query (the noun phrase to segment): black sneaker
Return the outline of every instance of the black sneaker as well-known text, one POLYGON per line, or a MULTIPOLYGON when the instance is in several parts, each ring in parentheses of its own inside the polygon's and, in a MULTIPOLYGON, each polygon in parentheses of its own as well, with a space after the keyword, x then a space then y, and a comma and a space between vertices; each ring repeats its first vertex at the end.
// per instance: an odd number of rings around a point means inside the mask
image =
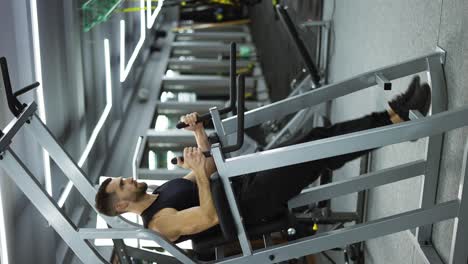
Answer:
POLYGON ((411 110, 417 110, 424 116, 426 116, 429 111, 429 110, 431 103, 431 89, 428 83, 423 83, 419 89, 416 89, 412 97, 408 100, 407 105, 408 109, 411 110))
POLYGON ((418 76, 414 76, 408 88, 404 93, 399 95, 387 104, 392 108, 392 110, 400 116, 407 116, 408 114, 407 108, 404 107, 408 101, 413 95, 415 90, 419 89, 420 83, 420 77, 418 76))
POLYGON ((429 84, 425 83, 421 86, 415 82, 419 82, 419 77, 417 81, 415 77, 406 92, 390 102, 389 104, 393 111, 399 115, 403 120, 408 121, 409 119, 409 110, 417 110, 424 116, 426 116, 429 110, 431 102, 431 90, 429 84))

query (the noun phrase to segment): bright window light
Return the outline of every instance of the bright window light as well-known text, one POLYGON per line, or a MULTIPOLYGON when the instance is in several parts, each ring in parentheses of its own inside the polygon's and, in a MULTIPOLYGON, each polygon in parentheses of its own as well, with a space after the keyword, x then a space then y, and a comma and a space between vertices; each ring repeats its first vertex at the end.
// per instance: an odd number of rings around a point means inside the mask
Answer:
POLYGON ((141 146, 143 137, 141 136, 139 136, 136 145, 135 150, 132 161, 133 173, 133 179, 137 180, 138 178, 138 174, 137 176, 138 170, 137 172, 139 164, 138 163, 138 156, 139 150, 141 146))
POLYGON ((155 126, 154 130, 155 129, 157 131, 166 131, 168 129, 169 125, 170 122, 168 117, 165 115, 159 115, 157 118, 155 126))
POLYGON ((125 20, 120 20, 120 81, 123 82, 125 81, 144 43, 146 37, 145 16, 144 9, 145 7, 144 0, 140 0, 140 18, 141 16, 140 23, 140 38, 127 64, 125 64, 125 20))
POLYGON ((172 101, 170 100, 175 98, 175 94, 171 92, 169 92, 165 91, 161 93, 160 101, 163 102, 172 101))
POLYGON ((156 155, 154 151, 149 151, 148 156, 148 166, 149 170, 155 170, 157 166, 157 164, 156 155))
POLYGON ((196 93, 192 93, 180 92, 182 93, 178 93, 178 101, 181 102, 192 102, 196 101, 196 93))
POLYGON ((165 76, 168 77, 174 77, 179 75, 178 72, 174 71, 169 69, 168 71, 167 69, 165 76))
MULTIPOLYGON (((34 64, 35 78, 41 85, 36 88, 36 92, 38 107, 39 116, 43 123, 46 124, 46 115, 45 110, 44 95, 42 83, 42 72, 41 59, 40 44, 39 31, 37 11, 37 5, 36 0, 30 0, 32 30, 34 57, 34 64)), ((49 153, 43 148, 43 163, 44 167, 45 187, 49 195, 52 195, 51 166, 50 163, 49 153)))
MULTIPOLYGON (((87 159, 91 150, 94 145, 98 135, 102 128, 109 115, 112 108, 112 85, 111 76, 110 53, 109 40, 105 38, 104 43, 105 69, 106 79, 106 104, 105 108, 92 132, 89 140, 78 162, 78 166, 81 168, 83 166, 87 159)), ((60 207, 64 207, 63 206, 71 191, 74 184, 70 181, 66 185, 65 189, 59 199, 58 203, 60 207)))
POLYGON ((8 252, 7 242, 6 235, 6 230, 4 214, 3 203, 1 193, 0 194, 0 234, 1 254, 1 259, 0 263, 4 264, 8 264, 9 263, 8 252))
POLYGON ((176 154, 172 151, 168 151, 167 154, 167 168, 168 170, 172 170, 176 169, 176 165, 172 164, 171 160, 176 157, 176 154))
POLYGON ((160 12, 162 8, 164 1, 165 0, 159 0, 156 8, 153 13, 152 10, 152 0, 147 0, 147 9, 146 7, 147 13, 147 28, 150 29, 152 28, 156 20, 156 19, 160 12))

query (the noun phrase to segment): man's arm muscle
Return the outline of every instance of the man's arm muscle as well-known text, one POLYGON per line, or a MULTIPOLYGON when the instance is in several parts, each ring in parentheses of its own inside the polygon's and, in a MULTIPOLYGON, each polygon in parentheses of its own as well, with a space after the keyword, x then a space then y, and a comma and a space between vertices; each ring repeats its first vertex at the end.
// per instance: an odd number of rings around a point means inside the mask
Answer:
POLYGON ((166 211, 162 215, 160 214, 149 223, 149 228, 162 234, 171 241, 176 241, 180 236, 196 234, 206 230, 218 224, 218 220, 217 215, 211 216, 207 215, 205 211, 200 207, 198 206, 179 211, 171 208, 162 209, 166 211))

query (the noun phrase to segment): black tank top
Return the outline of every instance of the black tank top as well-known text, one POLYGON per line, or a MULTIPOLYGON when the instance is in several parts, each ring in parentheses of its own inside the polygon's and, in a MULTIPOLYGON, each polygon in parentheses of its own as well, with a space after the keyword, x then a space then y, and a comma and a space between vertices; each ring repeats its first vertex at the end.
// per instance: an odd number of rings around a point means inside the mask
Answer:
MULTIPOLYGON (((142 212, 141 216, 143 220, 144 227, 147 228, 154 215, 161 210, 165 208, 173 208, 179 211, 200 205, 199 202, 198 189, 195 183, 189 180, 182 178, 178 178, 169 181, 160 186, 153 191, 153 194, 159 194, 158 198, 146 209, 142 212)), ((218 227, 216 226, 198 234, 189 236, 182 236, 174 243, 178 243, 190 239, 196 239, 199 235, 203 235, 208 232, 209 233, 217 232, 218 227)))
POLYGON ((143 220, 144 227, 147 228, 149 223, 155 214, 164 208, 173 208, 179 211, 195 206, 199 206, 199 202, 198 191, 197 187, 195 183, 189 180, 182 178, 178 178, 169 181, 160 186, 153 191, 153 194, 159 194, 158 198, 146 209, 142 212, 141 216, 143 220))

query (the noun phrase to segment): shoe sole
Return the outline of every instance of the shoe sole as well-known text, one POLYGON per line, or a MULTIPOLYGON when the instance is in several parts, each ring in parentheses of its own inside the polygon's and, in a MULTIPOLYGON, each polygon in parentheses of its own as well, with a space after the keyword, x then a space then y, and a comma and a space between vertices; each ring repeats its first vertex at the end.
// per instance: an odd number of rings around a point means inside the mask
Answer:
POLYGON ((429 85, 430 84, 425 83, 421 85, 420 89, 426 90, 425 91, 425 93, 427 93, 426 103, 422 109, 421 108, 421 113, 424 117, 425 116, 428 114, 432 99, 431 96, 431 89, 429 85))

